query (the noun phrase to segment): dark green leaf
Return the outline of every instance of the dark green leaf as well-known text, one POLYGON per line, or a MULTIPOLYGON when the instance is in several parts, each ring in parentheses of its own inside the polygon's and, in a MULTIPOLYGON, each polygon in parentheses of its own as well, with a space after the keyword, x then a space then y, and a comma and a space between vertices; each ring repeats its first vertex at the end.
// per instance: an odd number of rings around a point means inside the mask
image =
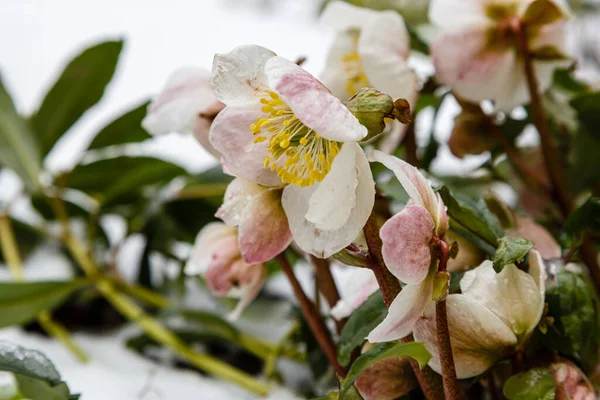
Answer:
MULTIPOLYGON (((10 218, 10 221, 17 244, 18 242, 20 253, 25 257, 44 239, 44 234, 37 228, 21 221, 16 219, 10 218)), ((0 250, 0 262, 5 262, 3 252, 0 250)))
POLYGON ((493 265, 496 272, 500 272, 505 265, 511 264, 522 260, 534 246, 534 243, 526 239, 518 237, 510 237, 506 236, 499 239, 498 246, 493 259, 493 265))
POLYGON ((557 47, 550 45, 546 45, 531 51, 531 55, 533 59, 544 61, 551 61, 568 60, 569 58, 567 55, 560 51, 557 47))
POLYGON ((66 176, 65 183, 67 187, 82 191, 95 198, 104 206, 117 204, 124 201, 130 201, 137 198, 143 188, 152 185, 166 184, 176 177, 188 174, 183 168, 169 162, 150 157, 138 157, 120 156, 120 157, 104 159, 87 164, 77 166, 66 176))
POLYGON ((598 168, 598 154, 600 154, 600 136, 594 136, 585 129, 580 129, 573 140, 573 144, 569 158, 573 160, 568 170, 568 182, 572 190, 577 193, 590 188, 597 184, 600 179, 600 168, 598 168))
POLYGON ((55 308, 62 304, 73 291, 85 285, 86 281, 77 280, 70 282, 44 282, 22 283, 0 283, 0 327, 26 323, 36 318, 38 314, 42 311, 55 308))
POLYGON ((27 122, 22 119, 17 112, 11 98, 0 80, 0 165, 3 165, 11 169, 20 176, 29 191, 34 192, 38 190, 39 185, 38 178, 41 167, 41 159, 39 147, 31 130, 27 122))
POLYGON ((510 400, 551 400, 555 398, 556 383, 551 373, 545 368, 535 368, 528 371, 520 373, 509 378, 505 383, 503 389, 503 393, 506 398, 510 400))
POLYGON ((146 110, 149 102, 146 102, 122 115, 110 123, 94 136, 94 138, 88 147, 89 150, 115 145, 119 145, 127 143, 140 142, 151 137, 142 127, 141 123, 146 114, 146 110))
POLYGON ((555 69, 553 76, 553 83, 556 88, 565 92, 573 94, 577 94, 589 91, 589 86, 585 83, 574 78, 572 72, 568 69, 562 68, 564 69, 555 69))
POLYGON ((86 49, 69 63, 53 86, 46 95, 37 113, 32 116, 32 125, 41 145, 42 154, 46 155, 51 149, 59 138, 91 107, 98 102, 104 93, 106 85, 111 81, 123 46, 123 41, 108 41, 86 49))
POLYGON ((70 400, 71 398, 70 392, 68 386, 63 381, 55 385, 51 385, 44 381, 38 380, 27 376, 16 374, 15 376, 21 393, 27 398, 34 400, 70 400))
POLYGON ((449 189, 444 186, 438 190, 447 208, 447 212, 450 218, 450 226, 457 225, 460 229, 480 238, 488 244, 495 247, 498 243, 498 239, 503 236, 503 231, 497 218, 490 212, 482 199, 476 201, 457 195, 451 194, 449 189))
POLYGON ((192 322, 204 328, 214 332, 223 337, 229 338, 231 340, 236 340, 239 330, 218 315, 203 311, 195 310, 184 310, 179 313, 185 320, 192 322))
POLYGON ((371 365, 379 361, 392 357, 406 356, 412 358, 418 362, 420 367, 424 368, 430 360, 431 355, 422 342, 397 343, 391 342, 378 344, 370 350, 357 358, 352 365, 346 377, 341 383, 341 392, 343 393, 351 387, 359 376, 363 372, 371 365))
POLYGON ((597 138, 600 138, 600 92, 595 92, 593 93, 584 93, 574 98, 570 101, 570 105, 575 109, 578 115, 578 118, 583 127, 591 134, 597 138))
POLYGON ((338 360, 342 366, 346 366, 350 361, 351 355, 355 348, 363 344, 367 335, 378 325, 381 323, 387 314, 387 309, 384 303, 381 292, 378 291, 373 294, 352 313, 341 333, 338 345, 338 360))
MULTIPOLYGON (((44 219, 49 220, 56 220, 57 218, 49 202, 54 201, 52 197, 47 196, 43 194, 39 194, 31 197, 31 201, 32 205, 41 215, 44 219)), ((82 217, 86 218, 90 215, 89 211, 78 205, 72 202, 63 199, 66 209, 67 213, 69 217, 82 217)))
POLYGON ((358 391, 353 385, 352 387, 342 394, 336 391, 321 397, 313 399, 311 400, 363 400, 363 398, 358 391))
POLYGON ((585 203, 575 210, 567 219, 564 226, 564 231, 572 240, 576 240, 586 231, 597 233, 600 232, 600 198, 592 198, 594 197, 588 199, 585 203))
POLYGON ((38 351, 25 348, 21 346, 5 341, 0 341, 0 371, 7 371, 26 376, 39 380, 45 381, 53 385, 57 384, 61 382, 61 377, 54 365, 45 355, 38 351))
POLYGON ((192 242, 200 230, 207 224, 218 220, 215 216, 218 206, 204 199, 176 199, 165 204, 164 209, 166 215, 170 218, 174 225, 178 237, 182 240, 192 242))

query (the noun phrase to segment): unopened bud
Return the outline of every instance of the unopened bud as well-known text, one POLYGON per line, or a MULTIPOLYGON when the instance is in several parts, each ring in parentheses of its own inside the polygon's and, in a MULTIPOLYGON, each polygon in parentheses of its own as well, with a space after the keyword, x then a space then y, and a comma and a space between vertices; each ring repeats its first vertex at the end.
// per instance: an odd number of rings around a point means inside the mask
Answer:
POLYGON ((394 111, 393 113, 395 118, 399 120, 401 123, 406 124, 410 123, 413 120, 409 102, 405 99, 398 99, 394 101, 394 111))
POLYGON ((444 301, 447 297, 449 293, 450 273, 446 271, 440 271, 435 274, 433 285, 433 293, 432 297, 434 301, 438 302, 440 301, 444 301))
POLYGON ((384 119, 393 117, 392 113, 394 109, 394 103, 392 99, 389 95, 372 88, 361 88, 355 95, 344 103, 352 113, 359 121, 368 130, 368 134, 364 140, 369 140, 380 134, 384 130, 386 125, 384 119))

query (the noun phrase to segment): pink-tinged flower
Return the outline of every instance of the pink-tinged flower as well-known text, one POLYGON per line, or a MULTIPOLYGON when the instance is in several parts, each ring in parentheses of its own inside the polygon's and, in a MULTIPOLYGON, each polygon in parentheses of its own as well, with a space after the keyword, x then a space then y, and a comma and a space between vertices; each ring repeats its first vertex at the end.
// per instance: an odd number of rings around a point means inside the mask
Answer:
POLYGON ((238 245, 244 261, 250 264, 266 262, 282 252, 290 243, 292 238, 287 219, 281 203, 282 190, 277 188, 267 188, 241 178, 236 178, 228 185, 224 198, 224 202, 215 215, 229 225, 238 227, 238 245))
POLYGON ((406 357, 391 357, 373 364, 362 373, 355 382, 355 386, 364 400, 393 400, 403 396, 416 387, 417 383, 415 376, 410 365, 410 358, 406 357))
MULTIPOLYGON (((354 6, 341 1, 333 1, 327 5, 321 17, 323 24, 333 29, 337 33, 329 51, 325 68, 321 76, 322 80, 338 98, 345 100, 352 96, 361 88, 372 87, 388 94, 394 99, 404 98, 414 108, 418 93, 418 77, 408 63, 410 48, 410 39, 403 19, 399 13, 390 10, 380 11, 354 6)), ((386 146, 394 149, 403 135, 405 126, 396 120, 388 124, 388 131, 382 139, 386 146)))
MULTIPOLYGON (((472 377, 482 373, 497 362, 509 355, 530 336, 543 315, 546 273, 542 258, 537 251, 532 250, 529 255, 529 274, 520 270, 513 264, 505 266, 500 273, 496 273, 491 261, 484 261, 479 267, 466 273, 460 283, 462 294, 450 294, 446 300, 449 329, 457 375, 459 379, 472 377)), ((433 357, 428 365, 440 374, 441 369, 436 337, 435 308, 432 304, 417 322, 413 332, 416 341, 423 341, 433 357)))
POLYGON ((468 100, 476 102, 488 99, 493 100, 497 109, 507 111, 518 105, 528 102, 529 97, 522 56, 519 50, 519 36, 522 29, 526 27, 528 47, 534 56, 534 71, 542 91, 548 88, 551 83, 553 70, 558 66, 564 65, 565 33, 564 21, 569 17, 568 6, 561 0, 432 0, 429 12, 430 21, 441 29, 440 36, 432 45, 431 50, 438 80, 442 83, 449 85, 459 95, 468 100))
POLYGON ((549 366, 549 369, 553 376, 556 383, 556 387, 555 396, 556 400, 593 400, 597 399, 594 388, 586 376, 576 365, 571 362, 566 360, 562 360, 549 366))
POLYGON ((393 172, 410 197, 412 203, 385 223, 379 232, 383 243, 382 252, 387 268, 401 281, 407 284, 389 307, 387 318, 368 335, 369 342, 382 342, 400 339, 410 334, 416 321, 422 316, 428 305, 432 302, 434 277, 437 270, 437 264, 432 262, 431 243, 434 238, 442 239, 448 229, 448 219, 444 204, 439 194, 434 193, 429 183, 417 169, 404 161, 379 151, 373 151, 370 160, 380 162, 393 172))
POLYGON ((370 269, 364 268, 352 268, 349 272, 349 279, 347 279, 347 284, 340 287, 341 297, 337 303, 331 310, 331 314, 335 319, 340 320, 349 316, 372 294, 380 288, 374 274, 370 269))
POLYGON ((240 299, 234 310, 229 315, 229 319, 237 319, 246 306, 257 296, 263 285, 266 275, 266 265, 259 263, 250 264, 244 261, 238 245, 238 229, 219 222, 214 222, 205 226, 197 236, 191 256, 184 271, 188 275, 202 274, 205 278, 208 286, 216 296, 226 296, 240 299))
POLYGON ((536 223, 532 218, 520 216, 516 218, 516 228, 507 232, 509 236, 518 237, 522 237, 533 242, 536 249, 544 259, 549 259, 561 257, 561 250, 560 246, 551 234, 542 226, 536 223))
POLYGON ((319 257, 328 257, 347 246, 359 235, 374 205, 374 183, 366 157, 357 142, 366 136, 367 131, 343 104, 319 81, 294 63, 277 56, 273 52, 258 46, 239 46, 229 53, 215 55, 211 83, 216 96, 228 106, 214 120, 210 133, 211 143, 223 156, 226 167, 236 176, 267 187, 284 187, 282 202, 294 240, 305 251, 319 257))
POLYGON ((171 132, 190 133, 196 138, 205 149, 218 158, 220 155, 208 141, 209 129, 214 118, 224 108, 224 104, 216 98, 209 83, 210 73, 203 68, 183 68, 174 72, 169 78, 162 92, 149 104, 146 117, 142 121, 143 128, 153 135, 167 134, 171 132))

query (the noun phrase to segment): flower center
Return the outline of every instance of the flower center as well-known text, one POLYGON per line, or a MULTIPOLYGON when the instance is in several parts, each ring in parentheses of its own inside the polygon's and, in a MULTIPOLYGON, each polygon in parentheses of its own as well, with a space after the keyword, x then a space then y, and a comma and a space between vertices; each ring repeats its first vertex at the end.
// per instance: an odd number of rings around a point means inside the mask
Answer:
POLYGON ((265 168, 269 168, 277 173, 284 183, 305 187, 310 186, 317 182, 321 182, 330 170, 333 160, 340 150, 341 143, 327 140, 301 122, 285 102, 274 92, 269 92, 268 96, 261 98, 262 110, 266 115, 257 119, 254 123, 250 125, 250 129, 255 136, 254 143, 259 143, 269 140, 267 148, 270 154, 265 157, 264 164, 265 168))
POLYGON ((354 51, 346 54, 343 58, 344 72, 346 80, 346 89, 350 97, 362 88, 370 86, 369 82, 363 68, 362 61, 360 56, 357 51, 354 51))

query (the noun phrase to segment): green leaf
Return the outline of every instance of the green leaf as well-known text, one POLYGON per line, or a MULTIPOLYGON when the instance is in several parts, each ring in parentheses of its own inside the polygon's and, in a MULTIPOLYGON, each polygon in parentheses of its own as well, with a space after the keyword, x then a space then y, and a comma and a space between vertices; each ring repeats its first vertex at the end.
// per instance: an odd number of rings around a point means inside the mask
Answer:
POLYGON ((455 225, 462 230, 482 239, 487 244, 494 247, 498 246, 498 239, 503 236, 503 231, 498 220, 489 210, 482 199, 475 201, 467 198, 463 196, 453 195, 446 186, 442 186, 438 191, 447 207, 447 212, 450 219, 451 228, 455 225))
POLYGON ((352 387, 352 386, 361 373, 374 363, 391 357, 406 356, 410 357, 417 361, 420 367, 424 368, 430 360, 431 355, 422 342, 397 343, 391 342, 386 343, 380 343, 367 352, 358 357, 352 365, 346 377, 341 383, 341 392, 343 393, 352 387))
MULTIPOLYGON (((14 218, 10 218, 10 222, 12 226, 16 241, 19 245, 19 250, 23 257, 26 257, 44 238, 44 233, 37 228, 14 218)), ((3 252, 0 250, 0 262, 5 262, 3 252)))
POLYGON ((61 382, 61 377, 54 365, 45 355, 38 351, 25 348, 21 346, 5 341, 0 341, 0 370, 11 372, 39 380, 45 381, 53 385, 61 382))
MULTIPOLYGON (((49 221, 56 220, 56 216, 49 202, 55 201, 52 197, 42 194, 38 194, 31 197, 31 201, 32 205, 40 214, 43 218, 49 221)), ((62 199, 65 205, 67 213, 69 217, 82 217, 86 218, 90 215, 89 211, 78 205, 72 202, 62 199)))
POLYGON ((534 26, 539 26, 553 23, 564 17, 562 10, 551 0, 534 0, 530 4, 522 18, 522 22, 534 26))
POLYGON ((203 311, 195 310, 183 310, 178 314, 183 318, 215 333, 230 340, 236 340, 239 334, 239 330, 218 315, 203 311))
POLYGON ((129 143, 140 142, 152 137, 142 128, 141 123, 146 114, 146 110, 149 102, 145 102, 115 119, 94 136, 94 138, 88 147, 88 150, 96 149, 109 146, 129 143))
POLYGON ((554 351, 558 350, 561 355, 578 360, 586 372, 591 372, 596 366, 600 349, 600 337, 597 333, 600 329, 600 315, 598 301, 593 287, 584 276, 562 269, 557 273, 555 278, 548 280, 550 284, 546 292, 546 301, 548 305, 548 316, 552 317, 554 322, 543 339, 546 347, 554 351))
POLYGON ((363 398, 358 391, 353 385, 352 387, 342 394, 336 391, 328 394, 324 396, 313 399, 311 400, 363 400, 363 398))
POLYGON ((589 86, 585 83, 574 78, 573 74, 572 74, 570 69, 564 68, 560 68, 554 70, 553 77, 553 83, 556 88, 562 91, 572 94, 578 94, 589 91, 589 86))
POLYGON ((21 283, 0 283, 0 327, 22 324, 26 323, 36 318, 41 311, 55 308, 62 304, 73 291, 87 284, 86 280, 77 280, 70 282, 43 282, 21 283))
POLYGON ((600 138, 600 91, 598 92, 581 94, 570 101, 570 105, 575 109, 578 115, 578 118, 581 124, 589 133, 597 138, 600 138))
POLYGON ((98 102, 104 93, 106 85, 110 82, 115 71, 119 56, 123 46, 123 41, 108 41, 86 49, 69 63, 53 86, 46 95, 38 111, 31 118, 32 125, 40 143, 42 154, 46 155, 58 140, 87 110, 98 102))
POLYGON ((569 158, 573 160, 569 167, 567 176, 569 185, 575 194, 585 190, 593 187, 600 179, 600 168, 598 168, 598 154, 600 154, 600 136, 592 134, 584 129, 580 129, 576 136, 572 141, 573 144, 569 158))
POLYGON ((496 272, 500 272, 504 266, 517 262, 523 259, 534 246, 534 243, 526 239, 518 237, 511 237, 505 236, 499 240, 497 249, 493 259, 493 265, 496 272))
POLYGON ((72 399, 68 386, 63 381, 55 385, 51 385, 44 381, 39 380, 26 376, 16 374, 15 377, 17 381, 21 394, 28 398, 35 400, 39 399, 42 400, 68 400, 72 399))
POLYGON ((120 156, 120 157, 104 159, 87 164, 77 166, 65 177, 65 186, 82 191, 93 197, 104 206, 112 205, 138 198, 143 188, 152 185, 161 185, 169 182, 176 177, 188 174, 183 168, 174 164, 153 157, 138 157, 120 156))
POLYGON ((567 219, 564 226, 564 232, 573 240, 578 240, 582 234, 586 231, 597 233, 600 232, 600 198, 592 197, 574 211, 567 219))
POLYGON ((341 333, 338 344, 338 360, 342 366, 346 366, 350 361, 351 355, 355 348, 362 345, 368 335, 375 327, 381 323, 387 314, 387 309, 384 303, 381 292, 378 291, 373 294, 354 311, 348 320, 341 333))
POLYGON ((560 51, 557 47, 550 45, 546 45, 531 51, 531 55, 533 59, 544 61, 553 61, 568 60, 569 58, 567 55, 560 51))
POLYGON ((535 368, 528 371, 520 373, 509 378, 505 383, 503 389, 503 393, 506 398, 510 400, 551 400, 555 398, 556 383, 551 373, 545 368, 535 368))
POLYGON ((38 177, 41 169, 41 158, 39 148, 34 136, 27 122, 22 119, 17 112, 10 96, 7 92, 2 82, 0 80, 0 164, 11 169, 21 177, 27 189, 31 192, 36 192, 39 187, 38 177))

